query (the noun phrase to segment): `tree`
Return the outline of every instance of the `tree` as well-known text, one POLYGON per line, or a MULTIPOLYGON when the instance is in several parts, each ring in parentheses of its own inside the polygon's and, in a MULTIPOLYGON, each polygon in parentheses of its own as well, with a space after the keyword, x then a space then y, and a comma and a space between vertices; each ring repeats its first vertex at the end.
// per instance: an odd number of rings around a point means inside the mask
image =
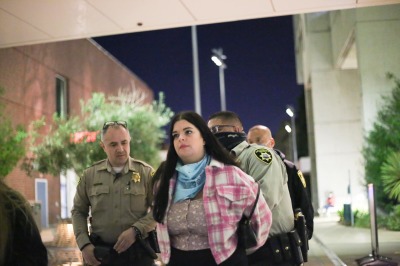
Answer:
POLYGON ((107 99, 103 93, 94 93, 87 102, 81 101, 81 114, 77 116, 72 116, 67 119, 61 118, 54 114, 52 125, 47 136, 41 137, 45 125, 44 118, 33 122, 32 140, 30 150, 33 156, 25 159, 23 168, 29 175, 34 171, 51 174, 56 176, 70 169, 74 169, 76 173, 80 176, 84 169, 96 162, 106 157, 99 144, 100 138, 100 129, 105 121, 125 120, 128 124, 128 129, 132 138, 131 145, 131 156, 137 159, 145 161, 154 166, 158 166, 160 160, 159 151, 166 136, 164 128, 174 113, 164 103, 163 93, 159 93, 159 100, 149 104, 144 104, 144 95, 135 90, 125 89, 120 89, 118 95, 107 99))
MULTIPOLYGON (((388 184, 387 178, 384 183, 383 180, 384 172, 386 176, 388 176, 388 172, 389 166, 393 160, 389 158, 400 150, 400 80, 392 74, 388 74, 388 78, 394 81, 395 85, 390 96, 381 97, 385 101, 385 105, 378 112, 376 121, 374 122, 372 130, 367 135, 363 149, 363 156, 365 160, 365 165, 366 181, 369 183, 373 183, 375 188, 377 205, 389 211, 393 205, 396 204, 396 198, 390 196, 390 192, 387 188, 385 192, 385 183, 388 184)), ((399 184, 392 186, 398 190, 399 184)), ((397 173, 397 182, 399 182, 399 178, 397 173)), ((392 179, 396 177, 395 175, 391 175, 392 179)))
MULTIPOLYGON (((24 156, 25 152, 25 141, 27 134, 23 127, 20 125, 18 125, 14 128, 10 119, 4 116, 4 105, 0 103, 0 123, 2 126, 0 132, 0 178, 5 178, 13 169, 17 164, 20 159, 24 156)), ((0 87, 0 95, 3 95, 4 89, 0 87)))

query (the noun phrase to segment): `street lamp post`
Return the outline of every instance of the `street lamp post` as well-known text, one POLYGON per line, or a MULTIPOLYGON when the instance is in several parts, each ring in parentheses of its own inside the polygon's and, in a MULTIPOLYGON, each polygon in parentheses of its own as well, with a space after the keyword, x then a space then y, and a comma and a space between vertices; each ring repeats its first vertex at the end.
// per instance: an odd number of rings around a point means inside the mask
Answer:
MULTIPOLYGON (((290 122, 286 124, 284 128, 285 128, 286 132, 287 132, 289 137, 287 138, 289 139, 288 144, 288 148, 287 153, 290 153, 292 157, 293 155, 293 145, 291 135, 292 137, 292 128, 290 124, 290 122)), ((291 161, 292 160, 294 159, 290 157, 291 161)))
POLYGON ((201 115, 201 107, 200 86, 199 72, 198 53, 197 34, 197 30, 195 25, 193 26, 192 27, 192 48, 193 60, 194 80, 194 89, 195 107, 195 111, 199 114, 201 115))
POLYGON ((291 129, 293 148, 293 160, 295 164, 296 166, 297 164, 298 157, 297 152, 297 147, 296 134, 295 117, 294 108, 290 106, 288 106, 286 110, 286 113, 290 116, 291 120, 291 129))
POLYGON ((222 112, 226 110, 226 102, 225 89, 224 70, 227 67, 224 61, 227 58, 223 53, 222 47, 218 49, 212 49, 213 56, 211 58, 214 63, 219 67, 219 72, 220 88, 221 108, 222 112))

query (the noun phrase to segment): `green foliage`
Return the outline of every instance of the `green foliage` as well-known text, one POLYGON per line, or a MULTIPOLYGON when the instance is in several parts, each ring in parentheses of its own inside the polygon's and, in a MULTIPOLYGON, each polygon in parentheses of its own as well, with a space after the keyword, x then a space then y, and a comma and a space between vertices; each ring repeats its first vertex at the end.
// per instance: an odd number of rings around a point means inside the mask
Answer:
POLYGON ((338 210, 337 213, 339 217, 339 223, 349 226, 351 225, 351 215, 353 215, 353 222, 355 227, 370 228, 370 216, 368 212, 358 210, 354 210, 352 214, 351 213, 347 214, 349 215, 346 220, 345 216, 345 212, 344 207, 342 210, 338 210))
POLYGON ((338 210, 337 213, 339 217, 339 223, 344 223, 344 209, 340 210, 338 210))
MULTIPOLYGON (((363 211, 355 210, 354 215, 354 225, 355 227, 366 228, 370 228, 371 226, 371 220, 370 213, 368 212, 363 211)), ((376 217, 377 227, 380 228, 387 228, 387 217, 381 216, 382 215, 377 215, 376 217)))
POLYGON ((33 155, 33 158, 26 158, 22 168, 27 171, 29 175, 33 169, 41 173, 48 173, 53 175, 57 175, 61 172, 70 169, 75 169, 78 174, 90 164, 95 149, 99 153, 101 152, 100 147, 97 149, 98 144, 84 141, 80 143, 73 143, 71 140, 72 133, 86 131, 82 119, 78 117, 72 117, 69 119, 63 119, 54 114, 53 117, 53 126, 50 127, 49 134, 42 138, 41 137, 40 133, 46 124, 43 118, 33 122, 33 129, 30 133, 32 134, 32 140, 30 149, 33 155), (35 144, 41 140, 39 145, 35 144))
MULTIPOLYGON (((388 230, 396 231, 400 231, 400 204, 395 206, 391 207, 391 210, 387 216, 377 215, 376 220, 377 218, 377 228, 385 228, 388 230)), ((371 220, 369 212, 362 211, 358 210, 353 211, 354 222, 354 226, 361 228, 371 228, 371 220)), ((344 209, 338 211, 339 218, 339 223, 345 225, 349 226, 350 224, 349 222, 345 221, 344 216, 344 209)))
POLYGON ((384 188, 384 192, 392 199, 396 200, 400 203, 400 152, 396 151, 388 155, 387 159, 381 167, 382 179, 384 188))
POLYGON ((377 206, 389 211, 389 209, 397 202, 389 197, 388 190, 384 188, 385 185, 383 181, 382 165, 384 162, 388 162, 388 157, 392 154, 400 150, 400 80, 391 74, 388 74, 388 78, 394 81, 395 85, 390 96, 381 97, 384 103, 385 103, 379 111, 375 122, 372 129, 367 135, 363 149, 363 156, 365 160, 365 171, 367 183, 374 183, 377 206))
POLYGON ((164 97, 162 93, 159 94, 159 100, 149 104, 143 104, 144 96, 134 91, 120 90, 117 96, 106 99, 104 93, 94 93, 87 102, 81 101, 81 115, 65 119, 53 116, 53 127, 50 127, 50 133, 41 140, 40 132, 46 124, 43 119, 34 122, 31 147, 33 158, 26 158, 23 168, 29 175, 34 170, 44 173, 57 175, 69 169, 74 169, 79 176, 85 168, 87 168, 95 162, 107 158, 99 144, 100 138, 100 131, 105 121, 126 120, 132 138, 131 145, 131 156, 137 159, 145 161, 154 166, 159 166, 159 151, 166 134, 163 128, 169 121, 173 114, 171 110, 164 104, 164 97), (76 132, 97 132, 95 142, 88 142, 86 135, 79 141, 71 141, 72 136, 76 136, 76 132))
POLYGON ((355 210, 353 216, 354 214, 354 226, 357 227, 366 228, 370 228, 371 223, 370 220, 370 216, 368 212, 361 211, 357 210, 355 210))
MULTIPOLYGON (((17 164, 20 159, 24 156, 25 152, 25 141, 27 134, 23 127, 19 125, 14 128, 10 119, 4 115, 4 106, 2 103, 0 106, 0 123, 2 126, 0 133, 0 178, 3 178, 9 174, 17 164)), ((4 89, 0 87, 0 95, 4 94, 4 89)))
POLYGON ((387 229, 395 231, 400 231, 400 204, 395 206, 394 206, 392 210, 386 220, 387 229))

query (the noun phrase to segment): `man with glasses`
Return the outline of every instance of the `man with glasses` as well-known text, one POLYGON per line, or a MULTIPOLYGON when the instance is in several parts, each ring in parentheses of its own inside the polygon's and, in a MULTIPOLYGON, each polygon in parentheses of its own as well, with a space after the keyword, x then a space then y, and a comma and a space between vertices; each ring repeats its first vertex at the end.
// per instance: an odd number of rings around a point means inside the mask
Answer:
POLYGON ((104 124, 101 133, 101 140, 100 144, 108 158, 98 162, 85 170, 78 184, 72 211, 72 223, 78 246, 81 250, 86 265, 129 265, 150 266, 154 264, 154 259, 143 244, 148 233, 155 228, 156 224, 149 209, 153 200, 152 185, 153 168, 144 162, 130 158, 130 142, 131 138, 125 121, 109 121, 104 124), (90 214, 90 233, 88 231, 88 218, 90 214))
POLYGON ((221 143, 239 159, 242 170, 254 178, 260 185, 261 190, 272 212, 272 225, 270 231, 270 237, 264 246, 248 256, 249 264, 253 266, 264 265, 285 266, 302 264, 293 256, 301 256, 301 252, 300 247, 292 240, 297 236, 293 236, 291 232, 294 227, 294 220, 291 200, 287 183, 288 179, 285 167, 282 161, 272 149, 264 146, 254 144, 250 144, 246 141, 246 137, 241 120, 236 113, 228 111, 221 111, 211 115, 208 120, 208 126, 221 143))

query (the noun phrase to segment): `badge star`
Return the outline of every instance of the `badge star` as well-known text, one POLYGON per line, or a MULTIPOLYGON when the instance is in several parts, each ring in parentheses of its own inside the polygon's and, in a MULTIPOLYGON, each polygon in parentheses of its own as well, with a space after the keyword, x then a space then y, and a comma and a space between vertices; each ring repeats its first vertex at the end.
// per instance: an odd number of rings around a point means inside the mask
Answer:
POLYGON ((133 173, 132 176, 131 180, 136 183, 139 182, 140 182, 140 175, 137 173, 133 173))
POLYGON ((273 158, 271 152, 268 150, 264 148, 260 148, 262 149, 257 149, 255 152, 256 157, 262 161, 268 164, 270 164, 273 158))
POLYGON ((271 155, 267 152, 263 152, 262 154, 261 152, 261 156, 266 160, 270 160, 271 159, 271 155))

